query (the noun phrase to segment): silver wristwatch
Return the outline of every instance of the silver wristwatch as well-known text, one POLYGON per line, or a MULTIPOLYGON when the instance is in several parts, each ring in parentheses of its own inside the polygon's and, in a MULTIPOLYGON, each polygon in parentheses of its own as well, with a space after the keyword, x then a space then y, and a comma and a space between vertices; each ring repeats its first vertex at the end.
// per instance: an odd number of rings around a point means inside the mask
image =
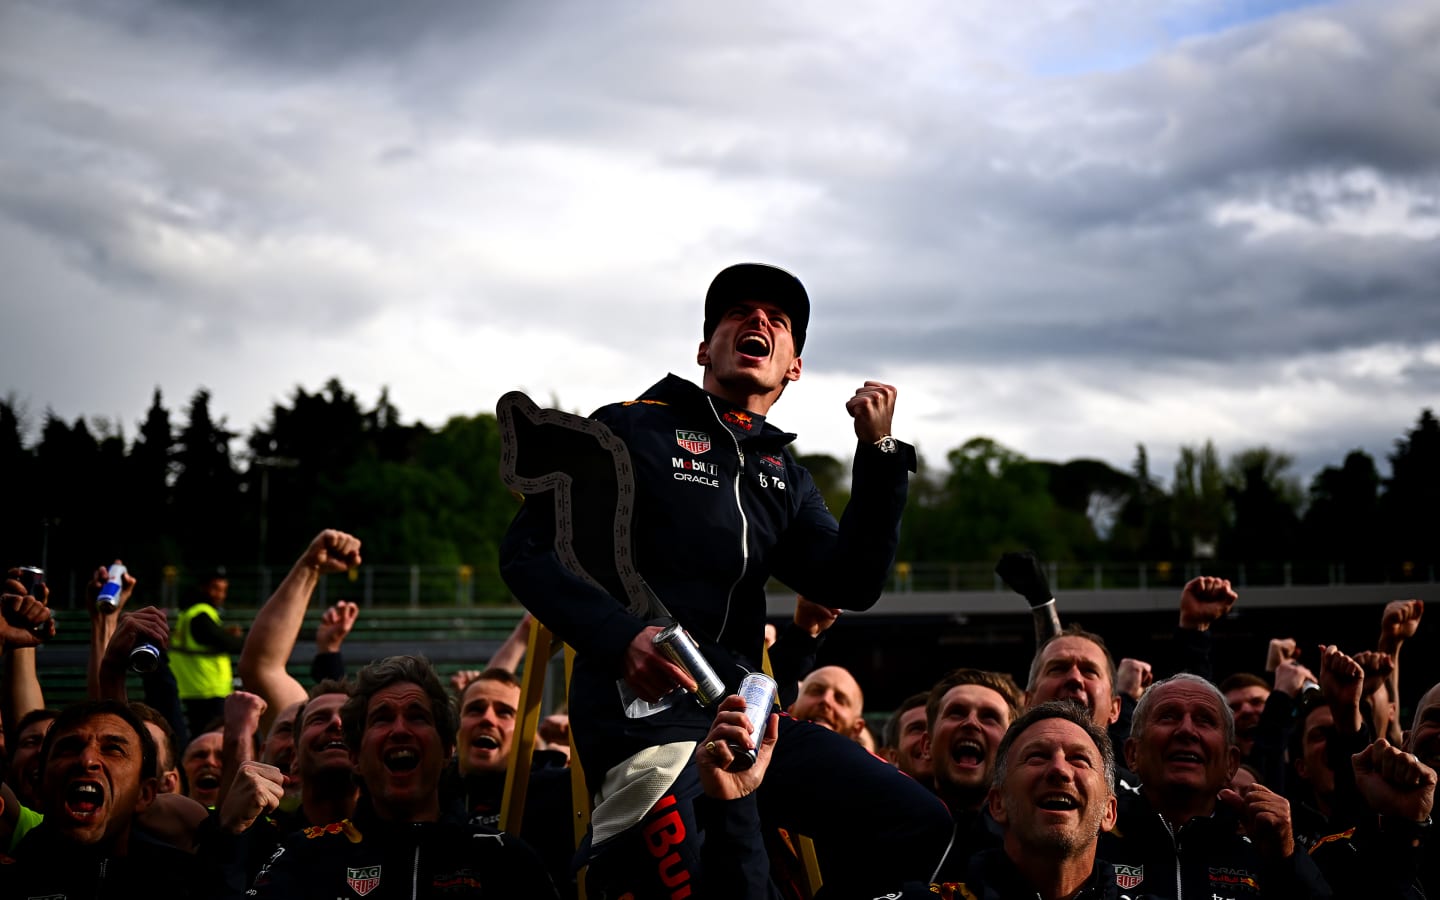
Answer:
POLYGON ((898 453, 898 441, 891 435, 886 435, 874 442, 874 445, 880 452, 888 454, 894 454, 898 453))

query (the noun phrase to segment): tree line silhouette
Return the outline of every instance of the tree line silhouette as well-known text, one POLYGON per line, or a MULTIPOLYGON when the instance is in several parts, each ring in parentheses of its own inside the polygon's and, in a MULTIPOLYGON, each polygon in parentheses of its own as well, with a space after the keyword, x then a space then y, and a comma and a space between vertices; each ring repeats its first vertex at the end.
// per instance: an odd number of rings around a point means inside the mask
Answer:
MULTIPOLYGON (((8 488, 7 514, 0 516, 0 541, 8 565, 45 563, 53 572, 84 571, 117 555, 144 577, 169 564, 194 574, 217 566, 287 565, 320 526, 345 527, 363 535, 367 562, 473 566, 483 600, 504 600, 496 573, 496 549, 518 502, 498 480, 499 432, 492 413, 453 417, 439 428, 404 423, 385 390, 368 409, 335 378, 313 394, 298 386, 288 401, 273 405, 268 420, 241 436, 212 411, 212 394, 200 387, 176 421, 158 389, 132 440, 120 422, 96 418, 66 422, 47 410, 38 428, 14 396, 0 402, 0 468, 8 488)), ((1440 533, 1440 423, 1427 408, 1395 442, 1383 476, 1373 457, 1358 448, 1301 486, 1289 455, 1262 445, 1240 450, 1223 461, 1213 443, 1182 447, 1168 487, 1153 473, 1143 444, 1128 472, 1089 458, 1060 463, 1032 460, 984 436, 949 451, 941 467, 923 461, 903 526, 900 558, 914 563, 993 560, 1003 551, 1025 546, 1055 562, 1223 559, 1232 562, 1324 561, 1346 565, 1348 581, 1433 578, 1440 533)), ((826 454, 801 455, 836 513, 847 500, 847 463, 826 454)))

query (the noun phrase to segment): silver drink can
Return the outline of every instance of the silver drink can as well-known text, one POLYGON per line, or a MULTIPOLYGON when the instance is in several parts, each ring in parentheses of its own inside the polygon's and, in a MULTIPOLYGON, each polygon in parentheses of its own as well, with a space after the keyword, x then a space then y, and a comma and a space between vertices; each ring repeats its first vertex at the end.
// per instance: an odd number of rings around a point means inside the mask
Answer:
POLYGON ((724 695, 724 684, 699 649, 698 642, 677 623, 669 626, 656 635, 653 640, 656 647, 676 665, 687 672, 696 682, 695 696, 703 706, 710 706, 718 702, 724 695))
MULTIPOLYGON (((751 672, 743 679, 736 693, 744 699, 746 704, 745 713, 751 727, 752 742, 758 747, 764 737, 767 722, 774 709, 778 692, 777 682, 763 673, 751 672)), ((734 758, 727 770, 733 772, 744 771, 756 763, 756 750, 746 748, 731 742, 729 746, 734 758)))
POLYGON ((132 672, 144 674, 154 672, 159 666, 160 651, 153 644, 146 642, 134 647, 129 656, 129 667, 132 672))

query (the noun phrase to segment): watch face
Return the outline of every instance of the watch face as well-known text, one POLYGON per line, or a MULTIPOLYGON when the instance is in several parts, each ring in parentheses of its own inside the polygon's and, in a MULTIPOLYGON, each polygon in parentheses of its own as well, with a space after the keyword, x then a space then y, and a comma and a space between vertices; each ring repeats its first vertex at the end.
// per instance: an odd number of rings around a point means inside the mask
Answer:
POLYGON ((896 439, 887 435, 879 440, 876 444, 877 448, 882 452, 887 453, 897 453, 898 447, 896 439))

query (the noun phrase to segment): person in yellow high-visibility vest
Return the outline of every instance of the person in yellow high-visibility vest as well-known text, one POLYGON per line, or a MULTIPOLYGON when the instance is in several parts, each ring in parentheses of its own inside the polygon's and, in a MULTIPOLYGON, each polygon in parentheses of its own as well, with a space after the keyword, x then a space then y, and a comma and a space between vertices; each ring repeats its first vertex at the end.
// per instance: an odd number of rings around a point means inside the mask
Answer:
POLYGON ((224 627, 221 623, 221 613, 228 591, 228 581, 223 571, 216 571, 208 576, 191 596, 190 602, 180 613, 172 630, 169 651, 170 666, 175 678, 191 735, 202 734, 214 720, 223 716, 224 700, 234 689, 230 655, 239 653, 244 643, 238 626, 224 627))

